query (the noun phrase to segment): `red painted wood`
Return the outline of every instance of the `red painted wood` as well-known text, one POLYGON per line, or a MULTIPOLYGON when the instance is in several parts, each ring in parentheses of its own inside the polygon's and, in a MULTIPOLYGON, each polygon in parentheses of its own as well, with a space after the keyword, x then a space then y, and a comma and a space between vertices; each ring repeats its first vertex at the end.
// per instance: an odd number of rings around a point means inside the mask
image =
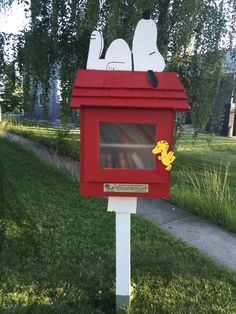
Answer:
POLYGON ((152 87, 148 82, 146 72, 118 71, 81 70, 79 70, 76 77, 72 93, 71 108, 79 108, 83 105, 90 106, 107 106, 111 107, 115 106, 119 107, 122 106, 156 108, 164 108, 173 109, 178 111, 189 110, 189 107, 184 89, 176 73, 169 72, 155 73, 158 79, 158 84, 157 88, 152 87), (144 99, 150 100, 144 103, 144 99))
MULTIPOLYGON (((168 141, 171 147, 172 146, 173 124, 174 114, 173 116, 173 111, 162 110, 128 109, 118 109, 112 108, 108 109, 102 108, 93 108, 81 107, 81 120, 85 121, 81 125, 81 156, 81 195, 98 195, 94 189, 95 187, 103 189, 103 183, 148 183, 150 186, 150 191, 148 194, 142 195, 146 197, 156 196, 157 197, 163 197, 169 193, 170 172, 166 171, 161 162, 156 159, 155 165, 155 169, 151 170, 127 169, 123 169, 99 168, 99 122, 113 122, 148 123, 157 124, 157 129, 156 138, 153 144, 153 149, 158 140, 164 139, 168 141), (156 191, 152 187, 153 184, 159 187, 156 191), (161 190, 159 186, 163 186, 161 190)), ((100 191, 101 195, 108 195, 106 192, 100 191)), ((131 195, 128 193, 119 193, 119 195, 131 195)))
POLYGON ((81 153, 80 188, 80 195, 101 195, 151 197, 159 197, 166 198, 169 196, 170 182, 170 172, 166 171, 162 163, 156 157, 154 169, 143 170, 139 169, 100 168, 99 153, 99 122, 106 122, 149 123, 156 125, 156 137, 153 143, 153 149, 158 140, 166 140, 170 145, 169 151, 172 146, 173 137, 174 115, 175 111, 189 110, 188 102, 182 85, 176 73, 162 72, 164 73, 155 73, 159 83, 156 89, 148 84, 147 73, 143 72, 80 70, 77 74, 73 90, 70 108, 80 108, 81 153), (103 192, 103 187, 104 183, 149 184, 149 193, 109 193, 103 192))
POLYGON ((186 96, 183 90, 182 91, 170 90, 172 91, 164 90, 156 90, 154 94, 152 90, 139 89, 135 90, 131 89, 111 89, 103 88, 105 89, 93 88, 83 88, 75 87, 73 91, 73 97, 87 97, 88 95, 91 97, 107 97, 105 98, 111 97, 134 98, 132 97, 138 98, 142 98, 146 99, 147 98, 160 99, 164 98, 171 99, 182 99, 186 100, 186 96))
MULTIPOLYGON (((157 88, 154 88, 149 84, 147 76, 147 72, 131 71, 114 71, 92 70, 78 70, 75 80, 75 86, 97 88, 118 88, 125 89, 127 88, 142 89, 142 88, 154 90, 157 88)), ((174 72, 154 72, 158 80, 158 85, 157 89, 169 90, 183 90, 183 87, 176 73, 174 72)))
POLYGON ((173 110, 173 103, 175 103, 175 107, 174 110, 177 111, 183 111, 183 105, 188 107, 188 103, 187 100, 181 101, 177 99, 168 99, 158 100, 150 99, 147 101, 144 100, 139 98, 132 98, 128 99, 122 98, 124 99, 112 98, 98 98, 100 97, 88 98, 84 97, 79 99, 79 102, 74 98, 71 102, 71 108, 77 109, 83 106, 92 107, 105 107, 109 108, 113 107, 122 108, 144 108, 149 109, 153 108, 160 109, 168 109, 173 110), (80 103, 79 107, 77 103, 80 103))

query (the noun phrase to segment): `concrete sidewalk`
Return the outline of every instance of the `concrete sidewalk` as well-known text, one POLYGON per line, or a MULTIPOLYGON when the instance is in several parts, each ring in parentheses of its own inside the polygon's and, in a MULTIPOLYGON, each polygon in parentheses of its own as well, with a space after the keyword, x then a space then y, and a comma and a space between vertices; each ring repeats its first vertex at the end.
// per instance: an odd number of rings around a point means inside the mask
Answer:
MULTIPOLYGON (((233 271, 236 272, 236 234, 228 232, 217 226, 209 222, 189 213, 182 209, 172 205, 160 199, 154 198, 139 198, 138 200, 137 213, 145 218, 158 225, 163 229, 169 232, 173 235, 198 249, 213 259, 217 263, 224 266, 233 271)), ((74 177, 79 178, 79 162, 69 158, 58 155, 52 150, 45 148, 44 146, 22 137, 11 134, 6 134, 11 140, 19 142, 33 150, 38 156, 54 165, 58 168, 68 171, 74 177)))
POLYGON ((14 141, 22 144, 32 150, 41 158, 57 168, 65 171, 70 173, 74 178, 79 179, 79 162, 69 157, 63 156, 58 154, 52 149, 45 147, 45 146, 31 140, 15 134, 11 133, 5 133, 5 136, 12 141, 14 141))
POLYGON ((137 213, 145 218, 158 225, 163 229, 169 232, 176 237, 193 246, 212 258, 216 263, 224 266, 235 272, 236 272, 236 234, 228 232, 221 228, 197 216, 191 214, 182 209, 168 203, 160 199, 155 198, 149 199, 140 198, 138 201, 137 213))

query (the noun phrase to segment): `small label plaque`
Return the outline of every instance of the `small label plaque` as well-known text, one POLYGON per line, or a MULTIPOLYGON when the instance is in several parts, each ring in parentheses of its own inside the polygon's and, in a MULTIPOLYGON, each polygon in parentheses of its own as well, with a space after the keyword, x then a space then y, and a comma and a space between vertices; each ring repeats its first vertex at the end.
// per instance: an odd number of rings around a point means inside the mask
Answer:
POLYGON ((149 191, 149 184, 131 184, 113 183, 105 183, 104 186, 104 192, 112 192, 117 193, 122 192, 122 193, 126 192, 131 193, 148 193, 149 191))

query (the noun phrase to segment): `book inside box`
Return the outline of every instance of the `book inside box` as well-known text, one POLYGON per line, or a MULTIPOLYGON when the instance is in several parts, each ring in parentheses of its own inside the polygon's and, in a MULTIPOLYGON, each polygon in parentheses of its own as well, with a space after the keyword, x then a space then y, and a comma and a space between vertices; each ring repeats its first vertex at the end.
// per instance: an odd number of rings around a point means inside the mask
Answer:
POLYGON ((156 124, 146 123, 125 123, 121 122, 117 123, 111 122, 99 122, 100 142, 100 168, 116 168, 139 169, 154 169, 155 165, 155 157, 152 153, 152 149, 155 147, 156 131, 156 124))

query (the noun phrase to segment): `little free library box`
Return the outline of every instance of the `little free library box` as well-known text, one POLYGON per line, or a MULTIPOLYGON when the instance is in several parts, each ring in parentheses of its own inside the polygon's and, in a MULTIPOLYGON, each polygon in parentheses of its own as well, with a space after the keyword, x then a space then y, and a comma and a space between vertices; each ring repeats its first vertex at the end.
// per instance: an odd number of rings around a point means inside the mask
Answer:
POLYGON ((162 155, 158 156, 152 152, 158 143, 166 143, 166 152, 159 152, 167 155, 167 150, 172 148, 173 139, 174 117, 175 111, 187 111, 189 107, 183 86, 175 72, 152 72, 89 70, 78 70, 72 93, 71 108, 80 109, 81 156, 80 185, 80 195, 92 195, 142 197, 155 197, 168 198, 170 186, 170 172, 161 160, 162 155))

